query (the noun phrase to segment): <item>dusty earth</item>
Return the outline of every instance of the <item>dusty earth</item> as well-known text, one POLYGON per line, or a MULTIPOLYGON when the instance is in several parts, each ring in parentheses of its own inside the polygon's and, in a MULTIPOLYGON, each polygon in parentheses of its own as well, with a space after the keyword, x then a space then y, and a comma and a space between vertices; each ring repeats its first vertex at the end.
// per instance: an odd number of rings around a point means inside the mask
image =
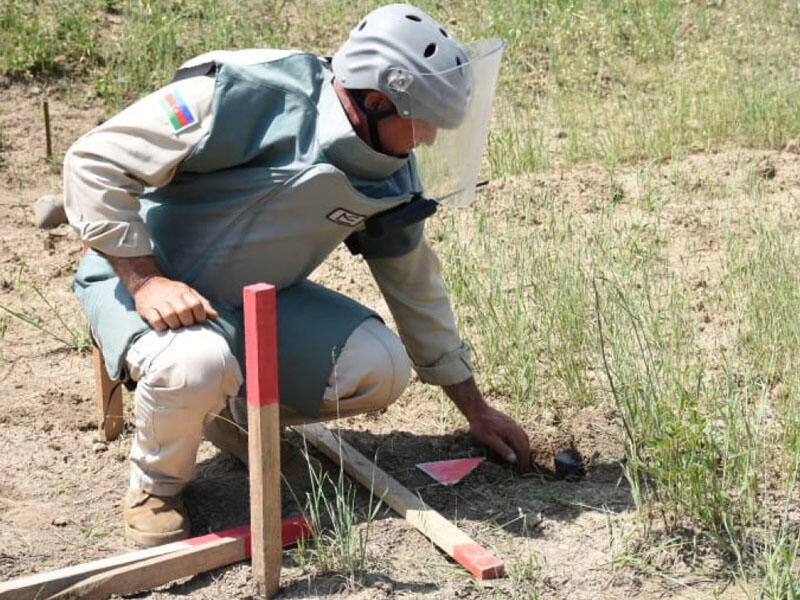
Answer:
MULTIPOLYGON (((453 488, 438 485, 413 466, 419 461, 484 455, 484 451, 472 444, 463 422, 448 409, 440 393, 415 382, 398 402, 381 415, 347 419, 335 424, 344 437, 415 493, 504 560, 508 576, 482 584, 471 577, 386 506, 380 509, 369 531, 366 569, 355 578, 305 565, 291 550, 284 553, 280 598, 346 597, 351 598, 561 598, 568 599, 741 597, 736 587, 724 580, 692 576, 677 563, 668 577, 643 572, 620 560, 637 533, 638 522, 621 467, 623 455, 619 419, 612 408, 566 411, 558 422, 548 415, 530 414, 522 420, 534 444, 535 471, 518 475, 491 458, 453 488), (552 477, 553 452, 571 446, 587 459, 588 472, 584 478, 552 477)), ((130 424, 120 439, 106 444, 97 438, 91 355, 71 348, 73 338, 85 343, 87 329, 69 288, 81 246, 67 224, 46 230, 35 227, 33 205, 40 195, 61 192, 59 159, 72 140, 104 118, 99 102, 82 88, 39 89, 15 83, 0 93, 0 278, 0 338, 0 581, 132 551, 123 534, 120 501, 126 487, 130 424), (52 122, 53 160, 47 159, 42 103, 47 98, 52 122)), ((186 493, 195 535, 248 523, 248 473, 239 463, 204 442, 198 460, 197 478, 186 493)), ((149 598, 248 598, 251 594, 250 566, 243 562, 137 595, 149 598)), ((714 270, 713 195, 699 194, 674 211, 676 245, 691 249, 712 279, 714 270)), ((698 182, 726 176, 733 160, 774 164, 778 173, 764 173, 788 189, 798 190, 797 154, 737 151, 689 158, 698 182)), ((342 250, 315 277, 374 305, 388 317, 361 263, 342 250)), ((530 185, 549 185, 566 206, 589 215, 593 210, 579 201, 586 189, 607 184, 596 168, 588 167, 530 181, 530 185)), ((296 457, 287 463, 284 514, 299 514, 307 485, 305 461, 296 457)), ((296 433, 285 432, 287 444, 296 451, 303 444, 296 433)), ((368 495, 360 490, 355 499, 360 511, 368 506, 368 495)), ((635 177, 620 173, 622 185, 635 185, 635 177)))

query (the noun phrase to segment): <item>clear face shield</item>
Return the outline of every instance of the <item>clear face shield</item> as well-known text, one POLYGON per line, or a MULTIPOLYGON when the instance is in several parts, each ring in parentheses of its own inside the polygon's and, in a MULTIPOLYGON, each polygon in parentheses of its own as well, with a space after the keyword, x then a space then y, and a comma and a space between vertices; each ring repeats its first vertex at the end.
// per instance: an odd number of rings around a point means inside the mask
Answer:
MULTIPOLYGON (((488 133, 496 84, 505 43, 501 39, 493 38, 462 45, 469 59, 466 66, 471 72, 470 94, 463 119, 453 128, 434 128, 426 121, 416 118, 411 114, 415 147, 414 152, 425 196, 449 207, 466 207, 473 203, 488 133)), ((436 77, 442 74, 434 74, 420 77, 436 77)))

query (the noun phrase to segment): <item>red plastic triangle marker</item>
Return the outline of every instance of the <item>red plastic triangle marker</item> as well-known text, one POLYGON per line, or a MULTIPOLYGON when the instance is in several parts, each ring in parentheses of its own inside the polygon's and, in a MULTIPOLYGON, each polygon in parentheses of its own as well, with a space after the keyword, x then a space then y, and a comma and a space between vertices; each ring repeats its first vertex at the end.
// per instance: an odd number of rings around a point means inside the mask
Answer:
POLYGON ((458 459, 420 463, 415 466, 423 471, 440 483, 444 485, 453 485, 459 482, 482 462, 485 458, 481 457, 480 458, 458 459))

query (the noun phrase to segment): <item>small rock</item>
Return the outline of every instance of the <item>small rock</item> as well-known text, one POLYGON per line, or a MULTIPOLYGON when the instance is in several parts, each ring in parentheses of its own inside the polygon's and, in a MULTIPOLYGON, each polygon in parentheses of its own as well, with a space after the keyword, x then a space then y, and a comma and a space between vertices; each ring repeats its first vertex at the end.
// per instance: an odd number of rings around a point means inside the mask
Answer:
POLYGON ((561 477, 571 479, 578 479, 585 476, 586 470, 582 459, 576 450, 569 449, 560 451, 555 454, 554 461, 556 474, 561 477))
POLYGON ((555 138, 560 139, 566 138, 568 134, 566 130, 559 128, 555 128, 552 130, 552 134, 555 138))
POLYGON ((51 524, 57 527, 64 527, 68 525, 69 521, 66 519, 62 517, 55 517, 51 522, 51 524))
POLYGON ((770 162, 764 162, 758 166, 756 172, 759 177, 763 179, 773 179, 776 175, 776 169, 774 165, 770 162))
POLYGON ((37 227, 45 229, 52 228, 67 222, 67 219, 63 203, 63 197, 60 195, 44 195, 37 199, 34 204, 35 222, 37 227))
POLYGON ((791 391, 787 385, 781 382, 775 385, 771 392, 771 397, 777 400, 784 401, 788 400, 791 396, 791 391))
POLYGON ((394 589, 392 584, 388 582, 379 580, 374 583, 373 586, 376 589, 382 591, 385 595, 390 595, 393 593, 394 589))
POLYGON ((792 139, 787 142, 784 150, 791 153, 800 154, 800 139, 792 139))
POLYGON ((102 442, 95 442, 92 447, 93 451, 98 454, 104 452, 108 450, 108 447, 106 443, 102 442))

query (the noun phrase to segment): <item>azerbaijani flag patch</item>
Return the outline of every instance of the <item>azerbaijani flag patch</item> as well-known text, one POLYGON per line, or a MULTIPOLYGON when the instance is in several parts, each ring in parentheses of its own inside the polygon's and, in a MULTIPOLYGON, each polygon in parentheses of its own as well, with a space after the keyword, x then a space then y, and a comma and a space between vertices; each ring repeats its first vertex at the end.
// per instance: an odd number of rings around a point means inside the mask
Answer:
POLYGON ((197 118, 185 100, 177 89, 173 89, 164 93, 159 100, 161 106, 174 132, 178 132, 188 127, 197 123, 197 118))

